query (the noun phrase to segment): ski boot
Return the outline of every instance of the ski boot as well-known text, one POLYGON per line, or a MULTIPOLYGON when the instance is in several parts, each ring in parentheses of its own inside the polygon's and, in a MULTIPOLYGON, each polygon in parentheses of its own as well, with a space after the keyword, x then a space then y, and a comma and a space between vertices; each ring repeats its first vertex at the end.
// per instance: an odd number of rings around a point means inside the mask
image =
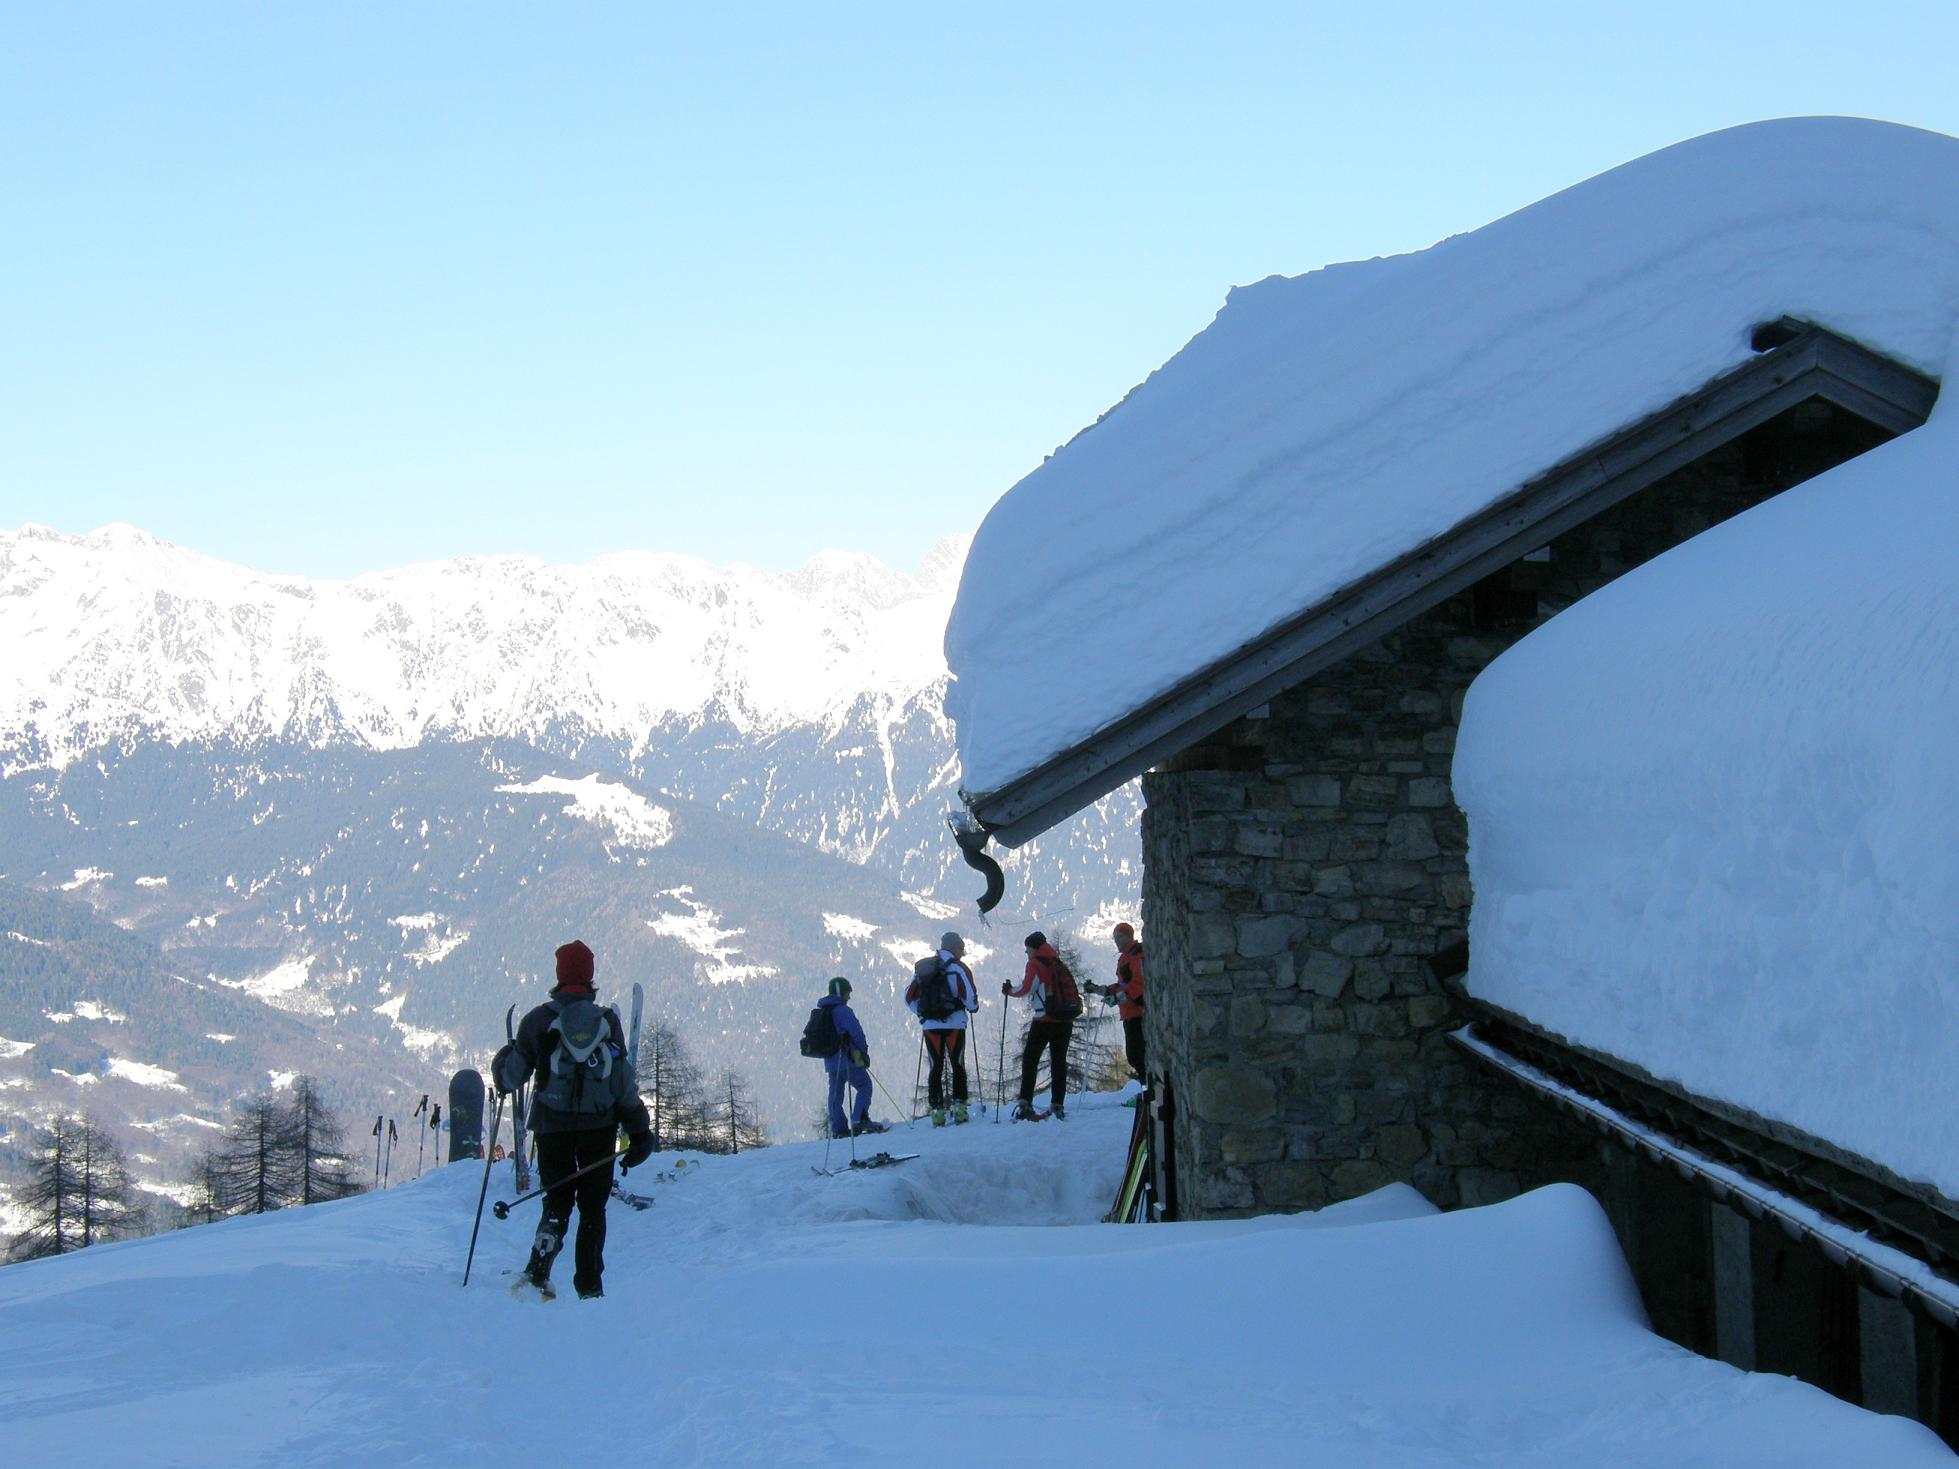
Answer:
POLYGON ((956 1101, 951 1108, 951 1119, 954 1124, 959 1125, 966 1124, 969 1120, 969 1110, 965 1101, 956 1101))
POLYGON ((1050 1114, 1055 1120, 1066 1120, 1065 1106, 1058 1103, 1052 1107, 1050 1114))
POLYGON ((943 1108, 932 1108, 929 1114, 932 1125, 936 1128, 945 1126, 947 1122, 947 1114, 943 1108))
POLYGON ((548 1275, 540 1276, 528 1269, 519 1271, 511 1287, 511 1295, 520 1298, 534 1298, 544 1301, 555 1300, 556 1290, 548 1275))
POLYGON ((854 1124, 851 1129, 852 1136, 870 1134, 881 1133, 889 1130, 886 1124, 867 1118, 854 1124))
POLYGON ((1012 1119, 1016 1121, 1035 1121, 1042 1120, 1045 1115, 1036 1111, 1029 1101, 1019 1101, 1015 1105, 1011 1114, 1012 1119))

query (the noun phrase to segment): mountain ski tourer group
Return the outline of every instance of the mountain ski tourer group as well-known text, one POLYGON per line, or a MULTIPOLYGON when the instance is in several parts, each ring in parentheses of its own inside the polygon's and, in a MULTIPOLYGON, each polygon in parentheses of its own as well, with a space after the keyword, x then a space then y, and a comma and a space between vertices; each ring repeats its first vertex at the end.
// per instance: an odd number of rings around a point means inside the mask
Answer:
MULTIPOLYGON (((528 1012, 493 1059, 491 1074, 500 1106, 513 1097, 519 1158, 527 1129, 534 1145, 542 1201, 538 1226, 512 1291, 552 1299, 552 1269, 577 1212, 572 1285, 580 1298, 602 1297, 607 1200, 617 1194, 640 1208, 646 1201, 619 1194, 612 1177, 645 1163, 655 1152, 654 1132, 637 1084, 637 1049, 643 991, 634 984, 631 1021, 597 999, 595 954, 576 938, 555 950, 553 983, 546 1000, 528 1012)), ((1116 983, 1079 986, 1067 963, 1041 930, 1027 934, 1021 980, 1001 982, 1003 999, 1026 999, 1032 1012, 1021 1050, 1015 1120, 1066 1119, 1068 1051, 1086 991, 1119 1006, 1129 1064, 1143 1074, 1144 950, 1127 922, 1114 926, 1116 983), (1050 1072, 1050 1110, 1035 1110, 1035 1089, 1043 1058, 1050 1072)), ((927 1059, 926 1112, 935 1128, 971 1121, 967 1042, 981 1005, 964 937, 948 930, 914 968, 903 1002, 919 1024, 921 1068, 927 1059)), ((823 1060, 826 1078, 825 1123, 832 1139, 889 1130, 869 1115, 876 1080, 865 1028, 851 1007, 852 981, 841 975, 830 978, 802 1033, 801 1054, 823 1060)), ((882 1154, 852 1161, 855 1168, 904 1160, 882 1154)), ((498 1203, 499 1219, 512 1206, 498 1203)))

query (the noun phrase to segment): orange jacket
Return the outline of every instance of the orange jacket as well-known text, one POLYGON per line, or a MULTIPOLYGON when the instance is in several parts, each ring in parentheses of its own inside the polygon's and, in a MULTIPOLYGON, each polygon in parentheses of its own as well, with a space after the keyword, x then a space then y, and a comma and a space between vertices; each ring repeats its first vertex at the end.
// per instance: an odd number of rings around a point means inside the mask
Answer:
POLYGON ((1032 996, 1035 1014, 1033 1018, 1036 1023, 1067 1023, 1046 1014, 1049 989, 1048 978, 1052 965, 1059 959, 1051 944, 1044 944, 1031 953, 1019 987, 1009 992, 1011 999, 1032 996))
POLYGON ((1144 1012, 1144 945, 1135 941, 1119 957, 1115 966, 1117 981, 1109 988, 1119 999, 1119 1016, 1124 1021, 1140 1017, 1144 1012))

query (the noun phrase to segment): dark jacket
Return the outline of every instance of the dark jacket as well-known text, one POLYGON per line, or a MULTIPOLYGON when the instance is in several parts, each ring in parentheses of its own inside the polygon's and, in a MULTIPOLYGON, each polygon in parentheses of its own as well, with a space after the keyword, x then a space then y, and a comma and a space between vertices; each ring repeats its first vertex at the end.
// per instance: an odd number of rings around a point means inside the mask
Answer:
MULTIPOLYGON (((626 1031, 615 1006, 605 1007, 612 1026, 613 1070, 614 1105, 609 1120, 601 1114, 564 1112, 533 1099, 528 1116, 529 1130, 538 1134, 587 1130, 610 1121, 635 1138, 652 1133, 650 1119, 627 1063, 626 1031)), ((552 999, 527 1013, 516 1032, 512 1054, 496 1080, 509 1092, 546 1069, 556 1037, 549 1028, 559 1014, 561 1001, 588 997, 585 991, 552 990, 552 999)))

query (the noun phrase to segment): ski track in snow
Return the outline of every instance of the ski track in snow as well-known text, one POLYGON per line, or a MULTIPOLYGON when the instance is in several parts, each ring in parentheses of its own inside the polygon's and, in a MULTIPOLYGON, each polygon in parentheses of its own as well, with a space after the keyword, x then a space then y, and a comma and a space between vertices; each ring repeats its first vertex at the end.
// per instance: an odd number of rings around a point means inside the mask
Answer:
MULTIPOLYGON (((923 1154, 898 1168, 822 1179, 823 1143, 800 1143, 706 1163, 667 1185, 637 1172, 629 1183, 657 1200, 648 1212, 611 1211, 605 1301, 518 1302, 505 1288, 527 1245, 533 1205, 500 1224, 486 1209, 472 1283, 458 1288, 482 1171, 454 1165, 381 1195, 201 1228, 0 1270, 0 1432, 14 1464, 142 1466, 520 1466, 559 1461, 582 1423, 607 1455, 650 1464, 1314 1463, 1345 1466, 1766 1466, 1949 1463, 1947 1451, 1917 1424, 1875 1417, 1785 1378, 1748 1376, 1651 1336, 1601 1213, 1579 1190, 1557 1187, 1491 1208, 1443 1215, 1398 1186, 1315 1215, 1148 1228, 1093 1225, 1113 1193, 1132 1114, 1105 1098, 1087 1098, 1067 1123, 902 1129, 857 1145, 923 1154), (580 1389, 565 1403, 550 1388, 575 1360, 580 1389), (1043 1388, 1033 1361, 1046 1351, 1061 1389, 1043 1388)), ((508 1168, 495 1166, 491 1197, 511 1196, 508 1168)))

